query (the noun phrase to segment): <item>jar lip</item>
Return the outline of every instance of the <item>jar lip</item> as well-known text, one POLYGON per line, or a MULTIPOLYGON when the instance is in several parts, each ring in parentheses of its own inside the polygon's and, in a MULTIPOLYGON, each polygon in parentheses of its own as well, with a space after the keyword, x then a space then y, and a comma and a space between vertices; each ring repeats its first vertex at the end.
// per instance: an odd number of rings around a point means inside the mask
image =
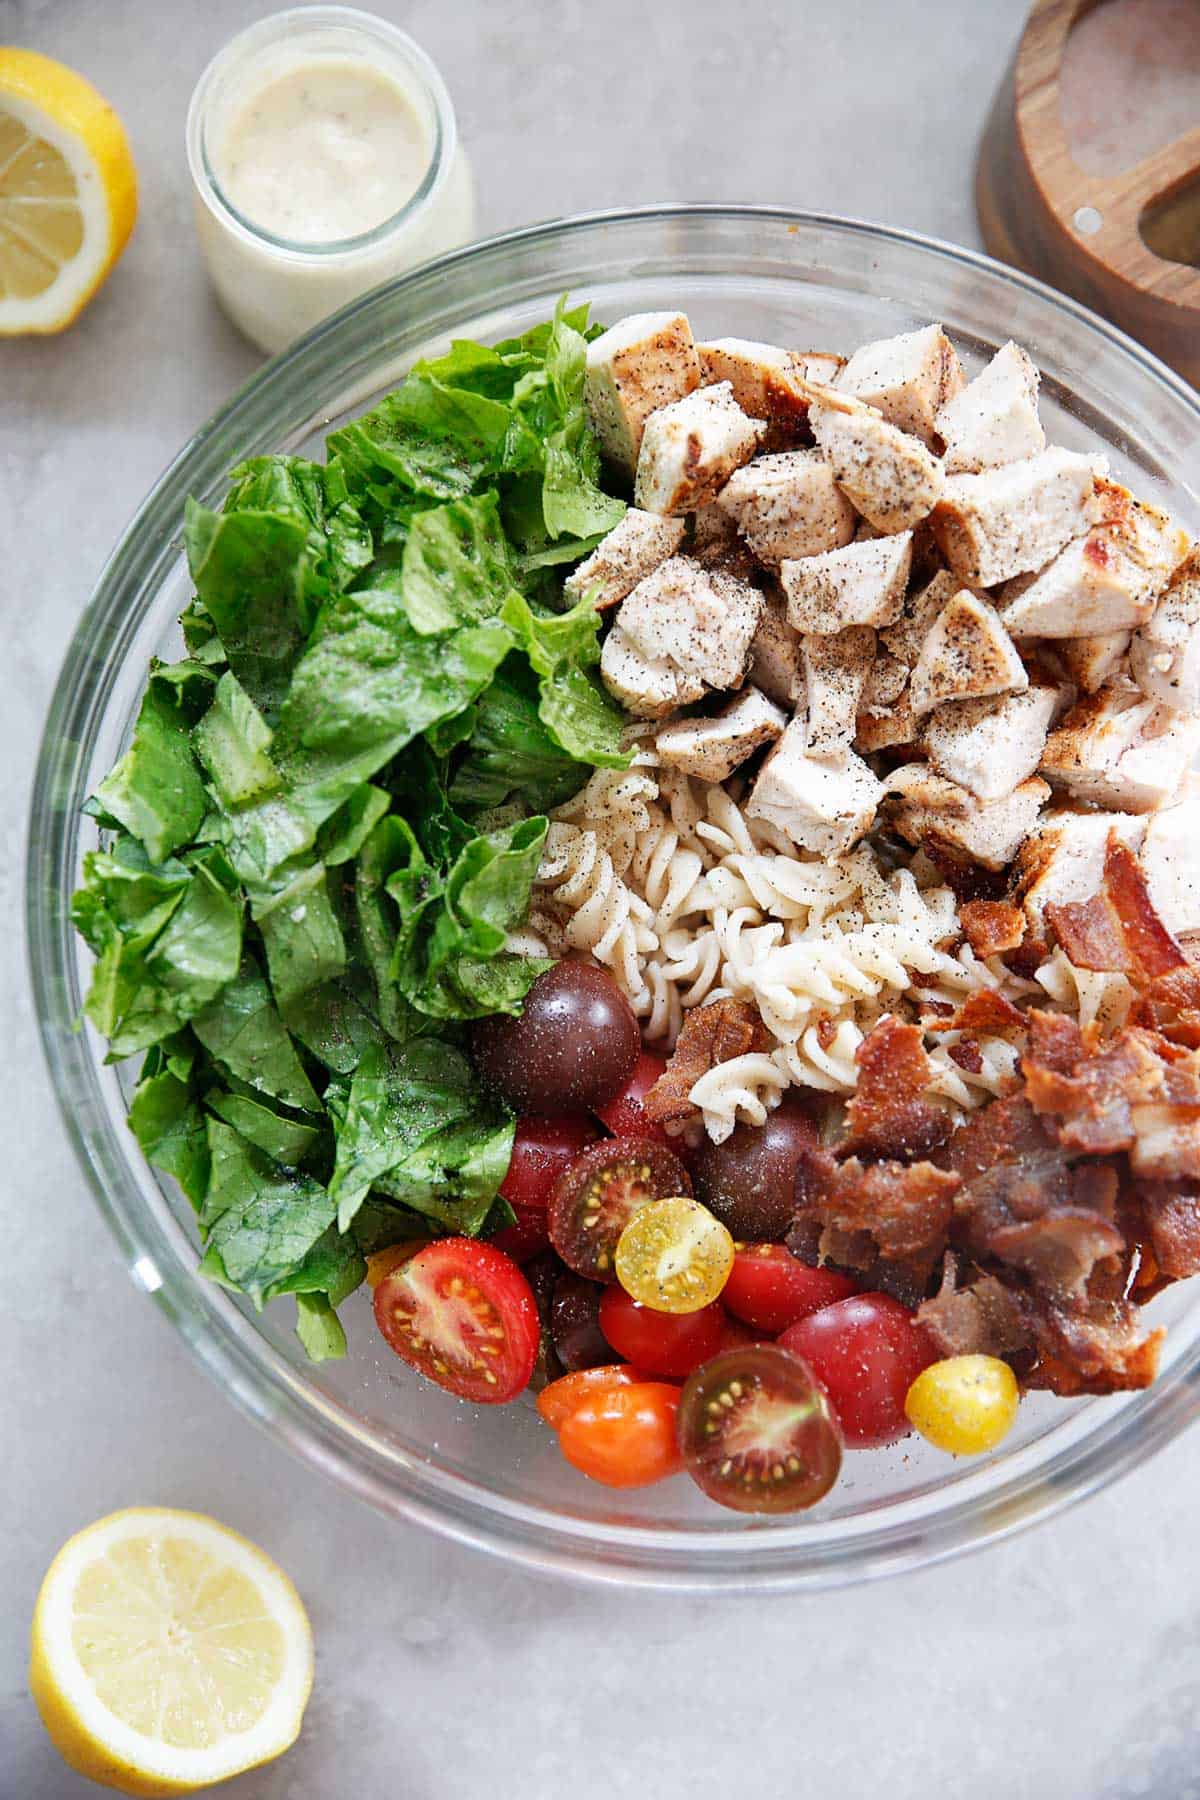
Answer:
POLYGON ((385 19, 351 6, 316 5, 291 7, 254 22, 224 45, 206 66, 193 91, 186 121, 186 145, 189 168, 197 195, 223 225, 249 244, 269 247, 282 257, 310 263, 357 255, 378 245, 426 211, 449 177, 457 146, 457 122, 451 98, 438 68, 426 51, 408 34, 385 19), (211 103, 219 82, 242 61, 298 32, 334 30, 356 33, 363 39, 385 47, 416 77, 432 112, 433 140, 429 161, 417 189, 398 210, 364 233, 330 240, 297 240, 273 233, 240 210, 223 190, 208 153, 207 132, 211 103))

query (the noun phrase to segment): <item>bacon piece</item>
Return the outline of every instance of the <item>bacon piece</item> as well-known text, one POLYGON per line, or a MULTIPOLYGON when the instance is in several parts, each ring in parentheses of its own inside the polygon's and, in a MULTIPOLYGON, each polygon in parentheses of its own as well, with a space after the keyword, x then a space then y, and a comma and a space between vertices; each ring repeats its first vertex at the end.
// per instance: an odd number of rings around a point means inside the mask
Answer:
POLYGON ((1044 914, 1070 961, 1078 968, 1102 971, 1119 971, 1143 983, 1189 965, 1183 949, 1166 927, 1153 905, 1145 875, 1136 854, 1112 832, 1106 848, 1104 874, 1099 892, 1083 902, 1047 903, 1044 914))
POLYGON ((1171 970, 1155 979, 1136 1000, 1129 1017, 1130 1024, 1150 1028, 1172 1043, 1189 1048, 1200 1048, 1200 967, 1191 966, 1171 970))
POLYGON ((1193 1188, 1180 1183, 1142 1182, 1137 1185, 1136 1195, 1141 1204, 1145 1230, 1154 1262, 1162 1275, 1174 1280, 1187 1278, 1200 1272, 1200 1194, 1193 1188))
POLYGON ((1025 1379, 1028 1387, 1048 1389, 1058 1395, 1105 1394, 1148 1387, 1157 1373, 1161 1344, 1166 1332, 1161 1327, 1143 1338, 1139 1336, 1139 1309, 1127 1301, 1094 1301, 1080 1310, 1028 1304, 1024 1310, 1039 1348, 1038 1362, 1025 1379))
POLYGON ((1168 1180, 1200 1180, 1200 1052, 1188 1052, 1182 1060, 1164 1061, 1161 1066, 1161 1086, 1156 1096, 1136 1101, 1131 1108, 1131 1119, 1135 1140, 1129 1154, 1130 1168, 1136 1176, 1168 1180))
POLYGON ((948 1357, 973 1354, 1007 1357, 1033 1348, 1033 1336, 1024 1319, 1021 1299, 994 1274, 977 1274, 966 1285, 959 1286, 956 1260, 952 1252, 946 1258, 942 1283, 938 1293, 918 1308, 915 1321, 929 1331, 942 1354, 948 1357))
POLYGON ((689 1096, 694 1085, 714 1066, 750 1052, 762 1042, 765 1032, 756 1009, 744 1001, 726 998, 688 1012, 675 1047, 661 1076, 648 1091, 642 1104, 647 1117, 656 1123, 689 1118, 696 1112, 689 1096))
POLYGON ((911 1301, 920 1298, 937 1263, 946 1249, 958 1176, 926 1162, 907 1164, 892 1161, 864 1164, 854 1157, 838 1162, 824 1150, 816 1147, 802 1151, 796 1171, 797 1216, 787 1241, 795 1254, 808 1263, 834 1262, 911 1301))
POLYGON ((1003 899, 1007 886, 1007 877, 1003 871, 994 871, 957 855, 943 843, 930 835, 921 839, 921 849, 953 892, 956 902, 960 905, 980 900, 997 901, 1003 899))
POLYGON ((983 1035, 998 1036, 1010 1041, 1022 1041, 1029 1030, 1029 1019, 995 989, 976 990, 958 1009, 950 1008, 948 1016, 935 1022, 926 1022, 924 1028, 929 1032, 950 1031, 965 1031, 983 1035))
POLYGON ((948 1111, 923 1098, 934 1074, 918 1027, 886 1014, 868 1033, 855 1053, 860 1072, 857 1089, 847 1104, 848 1134, 838 1148, 841 1155, 857 1154, 896 1158, 920 1156, 948 1137, 954 1122, 948 1111))
POLYGON ((1042 939, 1028 939, 1015 950, 1007 954, 1005 958, 1006 966, 1017 976, 1029 980, 1033 980, 1039 967, 1047 960, 1050 954, 1050 947, 1042 939))
POLYGON ((947 1055, 959 1066, 970 1073, 981 1074, 983 1070, 983 1059, 981 1050, 976 1040, 970 1037, 964 1037, 948 1048, 947 1055))
POLYGON ((1026 922, 1023 911, 1009 902, 979 899, 965 902, 959 908, 959 919, 968 942, 977 956, 984 958, 1018 949, 1024 938, 1026 922))
POLYGON ((1133 1149, 1138 1134, 1134 1117, 1135 1106, 1162 1093, 1166 1076, 1163 1062, 1154 1052, 1151 1034, 1127 1029, 1099 1053, 1081 1058, 1071 1072, 1037 1062, 1033 1043, 1022 1061, 1028 1099, 1039 1115, 1057 1120, 1057 1139, 1065 1148, 1100 1156, 1133 1149))
POLYGON ((1077 1020, 1065 1015, 1033 1010, 1028 1014, 1029 1042, 1026 1060, 1063 1075, 1071 1076, 1087 1054, 1077 1020))

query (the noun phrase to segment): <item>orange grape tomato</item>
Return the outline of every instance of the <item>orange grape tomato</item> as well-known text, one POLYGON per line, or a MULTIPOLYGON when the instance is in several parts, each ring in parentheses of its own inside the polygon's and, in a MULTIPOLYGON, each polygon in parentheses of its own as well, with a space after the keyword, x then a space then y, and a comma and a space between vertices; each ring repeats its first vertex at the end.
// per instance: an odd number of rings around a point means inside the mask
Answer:
POLYGON ((680 1389, 667 1383, 643 1382, 626 1386, 601 1388, 587 1398, 564 1419, 558 1438, 565 1459, 586 1476, 614 1489, 649 1486, 680 1471, 683 1464, 674 1429, 680 1389))

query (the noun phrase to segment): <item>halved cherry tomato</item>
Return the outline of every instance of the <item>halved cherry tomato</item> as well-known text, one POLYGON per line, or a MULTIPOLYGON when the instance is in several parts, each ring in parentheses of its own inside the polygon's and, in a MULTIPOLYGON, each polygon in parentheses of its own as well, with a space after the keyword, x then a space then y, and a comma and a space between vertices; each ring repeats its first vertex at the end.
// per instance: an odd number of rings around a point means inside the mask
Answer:
POLYGON ((613 1387, 626 1387, 645 1381, 645 1376, 632 1365, 617 1363, 578 1370, 563 1376, 548 1385, 537 1397, 536 1404, 540 1415, 554 1430, 559 1430, 567 1417, 589 1397, 613 1387))
POLYGON ((647 1486, 678 1472, 683 1464, 674 1429, 680 1389, 667 1383, 641 1382, 626 1386, 599 1387, 567 1415, 560 1428, 559 1443, 566 1460, 587 1476, 609 1487, 628 1488, 647 1486))
POLYGON ((596 1115, 613 1134, 618 1136, 637 1135, 650 1137, 674 1147, 661 1124, 647 1119, 643 1103, 646 1094, 666 1069, 666 1059, 650 1051, 642 1050, 625 1086, 607 1103, 596 1109, 596 1115))
POLYGON ((642 1305, 616 1284, 605 1288, 599 1310, 599 1326, 612 1348, 651 1375, 682 1379, 722 1348, 727 1318, 719 1302, 688 1314, 664 1314, 642 1305))
POLYGON ((684 1385, 678 1416, 678 1437, 687 1471, 708 1496, 735 1511, 775 1514, 810 1507, 833 1487, 841 1465, 841 1440, 828 1399, 802 1360, 775 1345, 755 1345, 723 1352, 695 1371, 684 1385))
POLYGON ((723 1289, 735 1257, 734 1242, 729 1232, 705 1207, 685 1196, 672 1196, 640 1208, 626 1226, 618 1242, 615 1258, 616 1275, 622 1287, 640 1302, 664 1313, 683 1314, 699 1311, 714 1301, 723 1289))
POLYGON ((518 1119, 509 1169, 499 1191, 515 1210, 541 1208, 544 1212, 556 1179, 600 1134, 592 1118, 582 1112, 552 1117, 529 1114, 518 1119))
POLYGON ((691 1193, 690 1179, 680 1161, 663 1145, 647 1137, 620 1137, 593 1144, 556 1180, 547 1211, 551 1242, 567 1266, 591 1280, 613 1281, 617 1241, 633 1214, 650 1202, 671 1195, 691 1193))
POLYGON ((888 1295, 870 1292, 843 1299, 799 1321, 781 1336, 780 1345, 805 1359, 830 1399, 847 1445, 860 1448, 885 1445, 904 1435, 909 1428, 904 1409, 907 1392, 917 1376, 940 1356, 937 1347, 904 1306, 888 1295))
POLYGON ((366 1257, 366 1281, 372 1290, 376 1289, 387 1275, 426 1246, 430 1240, 423 1237, 415 1237, 384 1248, 366 1257))
POLYGON ((778 1334, 799 1320, 858 1291, 853 1280, 832 1270, 807 1267, 781 1245, 772 1243, 740 1245, 722 1295, 722 1303, 740 1319, 770 1334, 778 1334))
POLYGON ((529 1384, 538 1352, 540 1327, 536 1303, 528 1282, 510 1258, 490 1244, 460 1237, 434 1241, 391 1272, 374 1291, 375 1320, 390 1347, 420 1373, 459 1397, 477 1402, 498 1403, 511 1400, 529 1384))

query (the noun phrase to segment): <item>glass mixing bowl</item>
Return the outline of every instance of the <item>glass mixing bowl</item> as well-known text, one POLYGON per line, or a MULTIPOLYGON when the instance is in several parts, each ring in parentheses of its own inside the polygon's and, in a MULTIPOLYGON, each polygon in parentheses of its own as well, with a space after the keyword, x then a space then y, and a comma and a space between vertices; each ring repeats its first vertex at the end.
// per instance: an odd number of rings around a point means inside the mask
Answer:
POLYGON ((684 307, 703 336, 727 334, 837 351, 941 318, 973 368, 1010 335, 1028 347, 1043 371, 1043 412, 1052 442, 1107 450, 1117 475, 1200 534, 1200 400, 1185 384, 1129 339, 1034 281, 965 251, 857 222, 764 209, 665 208, 588 217, 524 230, 458 252, 376 291, 329 321, 249 382, 185 448, 144 503, 107 567, 66 657, 45 729, 32 811, 27 922, 43 1041, 68 1131, 136 1283, 165 1310, 214 1379, 286 1445, 381 1509, 546 1570, 613 1582, 696 1589, 812 1587, 878 1576, 974 1547, 1054 1512, 1145 1458, 1180 1430, 1200 1409, 1200 1284, 1177 1287, 1154 1304, 1153 1315, 1170 1326, 1163 1371, 1153 1389, 1132 1397, 1067 1403, 1032 1395, 1000 1453, 960 1465, 913 1438, 885 1451, 849 1455, 841 1483, 813 1513, 753 1521, 710 1505, 685 1477, 644 1492, 617 1493, 588 1483, 565 1464, 531 1404, 471 1409, 418 1379, 380 1344, 364 1290, 343 1309, 352 1349, 343 1363, 307 1364, 283 1301, 259 1316, 198 1275, 196 1240, 187 1203, 143 1163, 124 1118, 129 1071, 104 1065, 100 1040, 76 1027, 89 962, 69 923, 68 900, 94 829, 79 807, 123 748, 151 654, 178 654, 175 619, 190 594, 179 534, 185 495, 217 502, 232 463, 265 451, 317 452, 326 428, 370 404, 414 361, 458 335, 494 341, 545 317, 566 289, 606 321, 632 311, 684 307))

